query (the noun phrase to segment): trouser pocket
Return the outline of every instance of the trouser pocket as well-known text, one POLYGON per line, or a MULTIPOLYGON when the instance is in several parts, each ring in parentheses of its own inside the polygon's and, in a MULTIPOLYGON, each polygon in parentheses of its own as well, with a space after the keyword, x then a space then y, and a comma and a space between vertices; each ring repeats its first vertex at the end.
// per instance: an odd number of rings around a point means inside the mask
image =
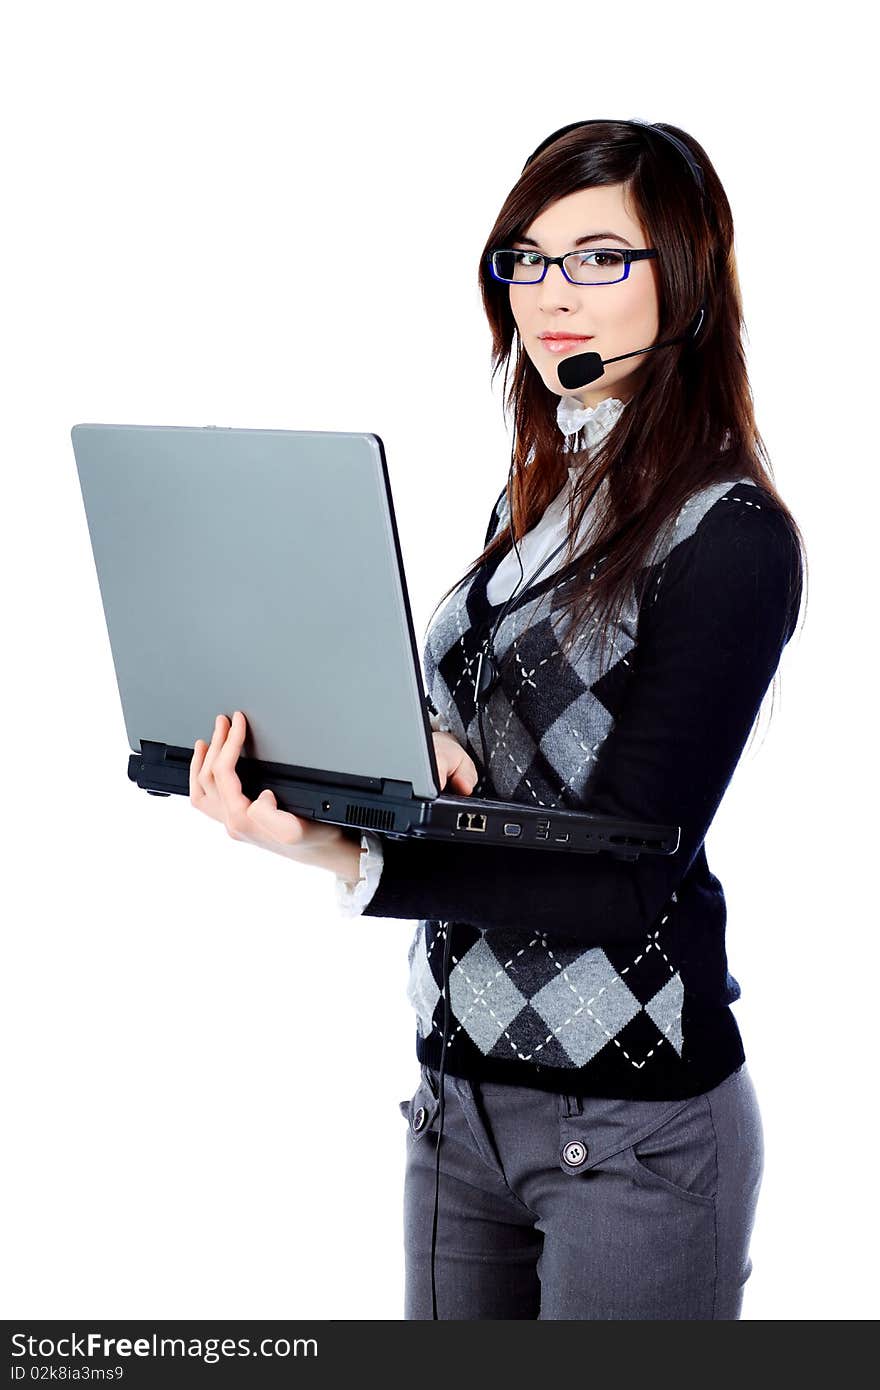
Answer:
POLYGON ((407 1118, 412 1136, 418 1140, 431 1128, 439 1107, 439 1089, 437 1076, 422 1064, 420 1080, 411 1098, 399 1102, 400 1113, 407 1118))
POLYGON ((717 1193, 718 1175, 717 1143, 710 1105, 704 1094, 689 1099, 667 1102, 644 1102, 615 1099, 560 1097, 560 1165, 570 1175, 587 1177, 596 1170, 623 1173, 640 1186, 698 1205, 711 1206, 717 1193))

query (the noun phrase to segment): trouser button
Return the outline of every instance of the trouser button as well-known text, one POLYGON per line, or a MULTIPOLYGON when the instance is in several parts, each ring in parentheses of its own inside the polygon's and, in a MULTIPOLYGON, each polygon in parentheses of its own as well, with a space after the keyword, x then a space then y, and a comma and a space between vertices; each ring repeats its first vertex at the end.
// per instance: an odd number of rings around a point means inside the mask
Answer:
POLYGON ((426 1112, 425 1108, 420 1106, 416 1111, 413 1118, 413 1128, 415 1132, 419 1132, 424 1126, 426 1119, 426 1112))
POLYGON ((583 1164, 586 1160, 588 1151, 585 1145, 577 1141, 573 1141, 566 1144, 562 1151, 562 1156, 565 1162, 571 1166, 577 1167, 583 1164))

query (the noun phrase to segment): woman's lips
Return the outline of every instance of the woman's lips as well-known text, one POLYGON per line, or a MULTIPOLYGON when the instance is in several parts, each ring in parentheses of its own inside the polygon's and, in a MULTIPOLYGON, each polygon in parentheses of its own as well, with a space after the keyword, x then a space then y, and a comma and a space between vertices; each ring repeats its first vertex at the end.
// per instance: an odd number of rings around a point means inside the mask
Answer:
POLYGON ((574 348, 580 347, 585 343, 593 339, 584 336, 583 338, 554 339, 540 339, 543 347, 555 355, 559 355, 574 348))

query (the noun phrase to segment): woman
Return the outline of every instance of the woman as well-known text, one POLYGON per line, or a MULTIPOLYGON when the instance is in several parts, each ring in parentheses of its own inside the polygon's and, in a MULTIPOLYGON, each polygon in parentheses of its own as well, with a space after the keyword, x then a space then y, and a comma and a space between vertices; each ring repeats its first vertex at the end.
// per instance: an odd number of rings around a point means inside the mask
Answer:
POLYGON ((532 154, 500 212, 481 256, 480 287, 493 338, 495 370, 517 350, 511 397, 516 428, 510 478, 493 511, 482 554, 443 600, 428 629, 424 660, 438 768, 450 788, 549 808, 578 808, 681 828, 674 855, 628 858, 500 846, 394 840, 306 822, 278 809, 270 791, 248 804, 234 771, 245 733, 243 716, 219 717, 210 748, 197 742, 191 769, 191 800, 238 837, 335 872, 343 912, 420 919, 408 958, 421 1080, 407 1102, 406 1318, 738 1319, 764 1162, 761 1117, 731 1005, 741 993, 726 964, 724 891, 707 864, 704 840, 798 619, 805 561, 800 533, 772 482, 753 414, 741 340, 742 316, 729 203, 704 150, 682 130, 624 121, 584 121, 554 133, 532 154))

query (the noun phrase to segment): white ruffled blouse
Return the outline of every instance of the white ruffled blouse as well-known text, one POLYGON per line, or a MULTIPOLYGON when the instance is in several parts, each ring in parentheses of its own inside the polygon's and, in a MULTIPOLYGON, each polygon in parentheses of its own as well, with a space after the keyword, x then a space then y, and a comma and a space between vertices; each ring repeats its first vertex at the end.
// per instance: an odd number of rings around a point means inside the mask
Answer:
MULTIPOLYGON (((606 398, 594 407, 584 407, 574 396, 562 395, 557 408, 557 422, 566 439, 567 452, 584 457, 608 433, 626 404, 615 397, 606 398)), ((550 502, 538 523, 518 542, 525 588, 529 577, 566 537, 570 523, 569 509, 573 486, 581 466, 577 462, 568 467, 568 479, 558 495, 550 502)), ((365 830, 361 836, 360 877, 356 884, 350 885, 340 876, 336 876, 335 885, 337 906, 343 915, 354 916, 361 914, 375 892, 381 876, 383 860, 381 837, 365 830)), ((503 603, 520 581, 521 574, 515 551, 511 549, 498 566, 487 587, 487 598, 491 604, 503 603)), ((595 517, 598 494, 587 509, 579 534, 580 545, 595 517)), ((446 722, 439 716, 430 716, 431 727, 436 731, 449 731, 446 722)), ((548 574, 565 562, 564 548, 543 574, 548 574)))

